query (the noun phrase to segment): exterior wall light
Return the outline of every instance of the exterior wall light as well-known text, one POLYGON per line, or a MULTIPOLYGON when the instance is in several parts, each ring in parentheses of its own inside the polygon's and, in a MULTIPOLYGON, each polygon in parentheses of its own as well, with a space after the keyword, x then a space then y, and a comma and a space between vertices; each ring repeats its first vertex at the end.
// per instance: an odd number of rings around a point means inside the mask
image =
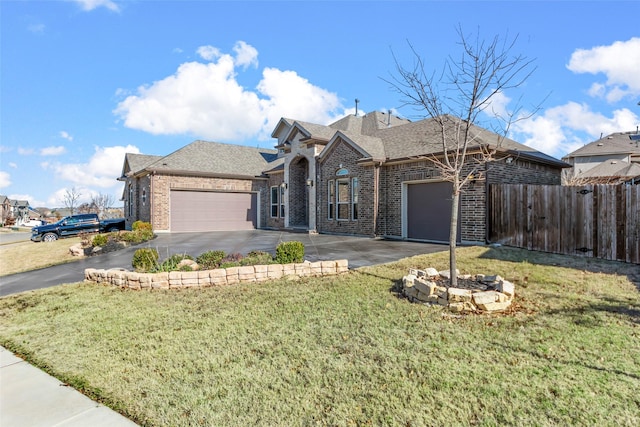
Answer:
POLYGON ((307 179, 306 181, 306 185, 309 187, 313 187, 313 180, 311 179, 307 179))
POLYGON ((286 190, 288 186, 286 182, 282 182, 280 186, 281 188, 286 190))

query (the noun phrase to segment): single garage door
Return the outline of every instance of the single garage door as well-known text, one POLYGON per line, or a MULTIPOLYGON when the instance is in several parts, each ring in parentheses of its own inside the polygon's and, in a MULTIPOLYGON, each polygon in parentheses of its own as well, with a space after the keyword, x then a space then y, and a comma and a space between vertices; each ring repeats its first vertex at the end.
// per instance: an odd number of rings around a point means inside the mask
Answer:
POLYGON ((257 193, 236 193, 189 191, 171 191, 171 232, 180 232, 222 231, 233 230, 244 230, 257 228, 257 193))
MULTIPOLYGON (((448 242, 450 226, 452 198, 452 183, 446 182, 435 182, 431 183, 407 184, 407 238, 419 240, 424 240, 448 242)), ((457 237, 458 243, 460 240, 460 221, 459 219, 457 237)))

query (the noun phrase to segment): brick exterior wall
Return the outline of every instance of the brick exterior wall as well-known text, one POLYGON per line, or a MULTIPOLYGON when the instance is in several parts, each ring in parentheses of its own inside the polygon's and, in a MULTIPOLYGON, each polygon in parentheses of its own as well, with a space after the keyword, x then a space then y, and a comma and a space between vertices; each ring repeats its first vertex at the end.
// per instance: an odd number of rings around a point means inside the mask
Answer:
POLYGON ((171 189, 191 190, 200 191, 215 191, 256 192, 259 194, 259 212, 260 218, 259 222, 264 220, 267 216, 264 200, 269 197, 267 184, 266 180, 237 179, 227 178, 183 176, 179 175, 163 174, 158 174, 151 177, 151 195, 150 218, 154 231, 170 231, 170 197, 171 189))
POLYGON ((260 208, 262 213, 263 209, 265 212, 264 220, 262 222, 263 226, 267 228, 282 229, 284 228, 284 217, 280 213, 280 209, 278 212, 278 217, 273 218, 271 215, 271 201, 270 190, 272 186, 278 187, 278 191, 281 192, 280 187, 284 180, 284 171, 276 173, 272 173, 269 177, 266 197, 262 198, 260 202, 264 205, 264 209, 260 208))
POLYGON ((325 233, 348 234, 371 236, 375 235, 374 218, 374 166, 357 165, 357 160, 363 157, 354 148, 341 141, 334 145, 331 152, 325 157, 320 165, 320 172, 318 178, 318 186, 316 190, 318 195, 317 216, 318 232, 325 233), (359 189, 358 194, 358 219, 353 221, 351 212, 349 220, 337 220, 336 215, 330 220, 328 216, 328 181, 344 178, 349 180, 349 189, 351 198, 352 185, 351 184, 354 177, 358 178, 359 189), (349 170, 349 175, 336 177, 336 172, 341 166, 349 170))
POLYGON ((288 202, 289 226, 309 226, 309 217, 308 213, 309 199, 309 189, 307 188, 306 181, 309 176, 309 163, 306 158, 302 157, 290 163, 289 174, 288 190, 285 194, 289 198, 288 202))
MULTIPOLYGON (((460 237, 463 242, 485 242, 487 237, 487 185, 494 183, 522 183, 556 185, 560 185, 561 175, 561 170, 551 166, 519 159, 507 164, 504 160, 492 162, 486 166, 485 177, 467 185, 463 190, 460 197, 460 217, 461 233, 460 237)), ((440 171, 428 160, 385 166, 381 174, 380 213, 377 234, 392 237, 402 237, 402 185, 406 182, 437 180, 441 179, 440 171)), ((461 176, 468 176, 475 164, 470 158, 463 171, 461 176)))

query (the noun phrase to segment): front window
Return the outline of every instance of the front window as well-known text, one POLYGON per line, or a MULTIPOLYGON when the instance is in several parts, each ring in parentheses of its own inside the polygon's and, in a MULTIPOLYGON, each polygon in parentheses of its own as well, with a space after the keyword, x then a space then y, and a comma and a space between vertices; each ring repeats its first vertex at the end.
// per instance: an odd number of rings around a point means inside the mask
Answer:
POLYGON ((146 204, 146 189, 143 189, 142 194, 142 203, 144 207, 146 204))
POLYGON ((352 219, 357 221, 358 217, 358 194, 359 188, 358 179, 359 178, 356 177, 352 178, 352 219))
POLYGON ((350 203, 349 190, 349 179, 340 179, 342 180, 337 180, 336 189, 337 216, 337 220, 349 220, 350 203))
POLYGON ((335 189, 335 181, 333 180, 329 180, 328 183, 328 219, 333 221, 334 217, 334 211, 335 189))
POLYGON ((279 189, 277 186, 273 186, 272 188, 271 186, 271 216, 272 218, 276 218, 278 217, 279 209, 279 189))

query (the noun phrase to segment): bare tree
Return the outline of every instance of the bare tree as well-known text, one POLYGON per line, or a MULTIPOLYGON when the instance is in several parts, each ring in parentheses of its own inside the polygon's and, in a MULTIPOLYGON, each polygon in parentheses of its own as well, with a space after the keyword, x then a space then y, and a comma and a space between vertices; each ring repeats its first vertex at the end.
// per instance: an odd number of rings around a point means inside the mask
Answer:
POLYGON ((107 210, 113 206, 115 200, 113 196, 109 194, 98 193, 98 195, 92 197, 92 204, 96 206, 99 216, 103 218, 107 210))
POLYGON ((414 107, 421 117, 433 118, 437 128, 437 137, 442 150, 442 156, 430 156, 430 160, 440 172, 442 179, 452 183, 452 204, 449 239, 451 286, 456 286, 456 250, 458 215, 460 196, 468 182, 482 177, 485 164, 494 158, 512 123, 531 116, 522 117, 519 105, 510 112, 496 111, 490 107, 507 90, 520 87, 534 71, 533 60, 520 55, 511 56, 511 52, 518 38, 496 36, 488 42, 480 39, 479 30, 474 37, 463 34, 462 28, 458 27, 459 44, 462 49, 460 58, 447 57, 442 73, 426 70, 424 58, 409 44, 414 60, 413 66, 409 69, 402 66, 394 55, 397 75, 386 81, 401 95, 404 105, 414 107), (481 128, 477 126, 482 117, 487 117, 492 129, 499 138, 492 144, 486 144, 480 134, 481 128))
POLYGON ((64 206, 69 209, 72 215, 73 215, 78 201, 82 194, 74 187, 71 189, 67 189, 63 198, 64 206))

